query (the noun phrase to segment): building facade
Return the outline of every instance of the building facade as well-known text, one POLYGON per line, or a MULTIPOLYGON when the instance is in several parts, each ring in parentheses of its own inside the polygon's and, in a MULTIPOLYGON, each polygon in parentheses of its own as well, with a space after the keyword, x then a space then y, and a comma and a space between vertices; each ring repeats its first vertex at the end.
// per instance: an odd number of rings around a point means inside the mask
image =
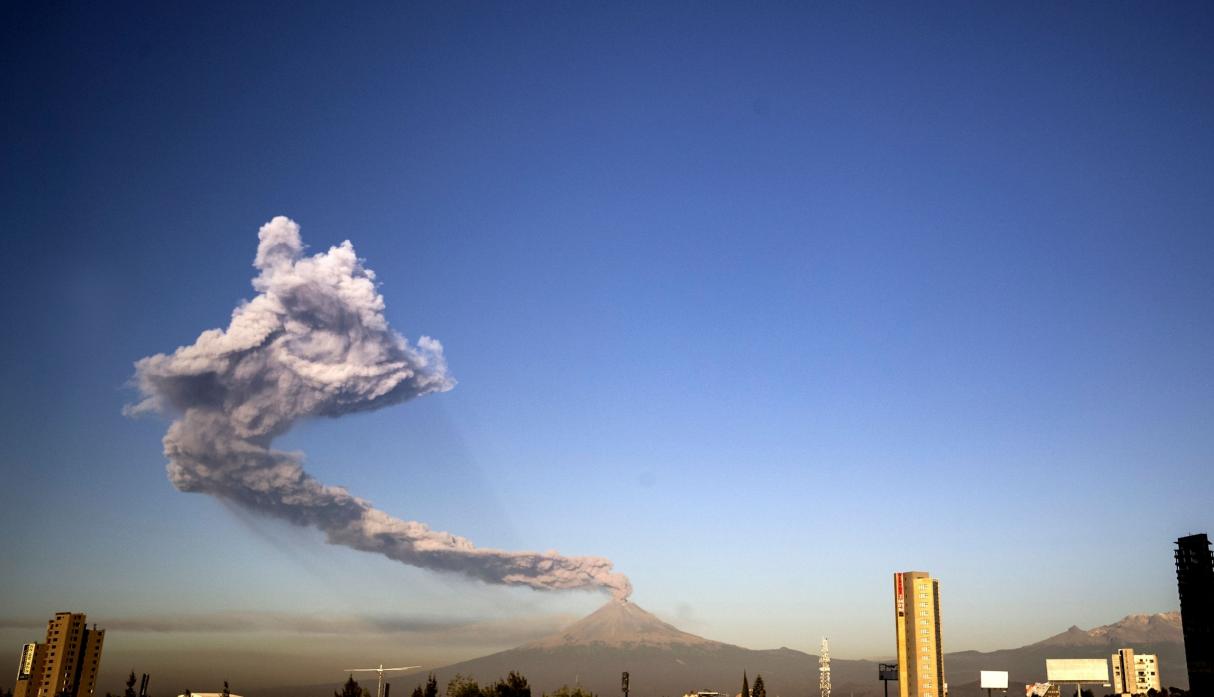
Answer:
POLYGON ((1212 559, 1209 540, 1206 534, 1196 534, 1177 539, 1175 555, 1182 624, 1190 690, 1193 695, 1214 695, 1214 563, 1212 559))
POLYGON ((34 676, 41 676, 45 669, 45 662, 47 651, 47 644, 27 643, 23 647, 14 688, 14 697, 24 697, 36 695, 36 687, 31 691, 28 687, 39 684, 37 680, 31 681, 34 676))
POLYGON ((939 593, 939 581, 925 572, 910 571, 894 573, 895 613, 900 697, 944 697, 947 693, 943 663, 939 593))
POLYGON ((88 627, 84 613, 61 612, 56 614, 48 623, 45 643, 25 644, 20 659, 14 697, 90 697, 94 695, 105 631, 88 627))
POLYGON ((1161 683, 1157 656, 1152 654, 1136 654, 1132 648, 1123 648, 1111 656, 1113 694, 1118 695, 1146 695, 1150 690, 1161 691, 1161 683))

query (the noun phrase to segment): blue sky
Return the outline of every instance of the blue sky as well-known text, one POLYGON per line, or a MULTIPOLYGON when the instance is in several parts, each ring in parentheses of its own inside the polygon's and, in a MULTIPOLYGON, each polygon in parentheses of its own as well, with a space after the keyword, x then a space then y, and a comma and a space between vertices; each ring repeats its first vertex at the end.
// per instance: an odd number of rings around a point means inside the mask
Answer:
MULTIPOLYGON (((316 252, 349 238, 377 275, 395 329, 442 340, 457 388, 376 413, 301 425, 280 443, 307 453, 309 470, 393 512, 492 546, 608 556, 635 582, 635 601, 697 633, 754 647, 814 648, 825 633, 843 657, 889 653, 890 572, 924 568, 943 578, 946 649, 997 648, 1176 604, 1170 541, 1213 526, 1214 483, 1214 234, 1214 11, 1200 3, 961 5, 519 4, 509 5, 7 7, 4 20, 2 218, 5 241, 2 434, 4 556, 29 565, 6 580, 0 615, 37 618, 70 606, 103 617, 254 610, 513 618, 588 612, 600 598, 487 588, 324 545, 318 536, 238 515, 210 498, 176 492, 163 475, 163 420, 123 418, 133 360, 191 342, 249 296, 257 227, 279 213, 294 218, 316 252)), ((480 648, 453 646, 436 661, 480 648)))

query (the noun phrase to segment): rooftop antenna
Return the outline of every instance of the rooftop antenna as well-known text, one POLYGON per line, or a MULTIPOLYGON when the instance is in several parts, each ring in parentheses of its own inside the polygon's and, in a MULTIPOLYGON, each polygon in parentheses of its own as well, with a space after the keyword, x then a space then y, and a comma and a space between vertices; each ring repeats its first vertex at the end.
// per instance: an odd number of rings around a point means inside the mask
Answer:
POLYGON ((386 697, 383 688, 384 687, 383 678, 385 672, 410 670, 422 667, 420 666, 414 666, 386 668, 381 664, 376 668, 354 669, 345 669, 345 672, 351 673, 354 672, 373 672, 377 673, 378 679, 377 691, 375 697, 386 697))
POLYGON ((820 649, 819 667, 820 677, 819 684, 821 697, 831 697, 831 673, 829 647, 827 638, 823 636, 820 649))

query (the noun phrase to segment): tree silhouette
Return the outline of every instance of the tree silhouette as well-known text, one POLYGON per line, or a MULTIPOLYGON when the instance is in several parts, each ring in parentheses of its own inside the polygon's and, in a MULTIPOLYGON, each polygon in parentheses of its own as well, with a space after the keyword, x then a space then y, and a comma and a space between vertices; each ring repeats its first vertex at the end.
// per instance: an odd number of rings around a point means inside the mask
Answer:
POLYGON ((491 687, 486 687, 483 691, 485 697, 531 697, 531 689, 525 677, 515 671, 511 671, 505 679, 500 679, 491 687))
POLYGON ((344 684, 342 690, 334 693, 334 697, 363 697, 364 691, 359 685, 359 683, 355 680, 351 674, 348 679, 344 684))
POLYGON ((751 697, 750 689, 748 685, 747 675, 745 671, 744 672, 742 689, 739 697, 751 697))
POLYGON ((134 672, 132 669, 125 683, 124 697, 137 697, 135 686, 137 680, 134 672))
POLYGON ((423 697, 424 694, 422 686, 419 683, 414 689, 411 694, 411 697, 423 697))
POLYGON ((766 690, 761 674, 757 674, 751 692, 751 697, 766 697, 766 690))
POLYGON ((432 672, 428 676, 422 697, 438 697, 438 687, 437 680, 432 672))
POLYGON ((126 676, 126 690, 123 690, 123 697, 136 697, 135 692, 135 674, 134 670, 131 670, 131 674, 126 676))
POLYGON ((229 684, 227 680, 223 681, 223 689, 221 693, 221 697, 230 697, 230 691, 229 684))
POLYGON ((542 697, 597 697, 595 694, 586 690, 579 685, 571 689, 567 684, 552 693, 545 693, 542 697))
POLYGON ((477 682, 471 676, 466 677, 460 674, 456 674, 448 683, 445 693, 446 697, 481 697, 481 691, 477 682))

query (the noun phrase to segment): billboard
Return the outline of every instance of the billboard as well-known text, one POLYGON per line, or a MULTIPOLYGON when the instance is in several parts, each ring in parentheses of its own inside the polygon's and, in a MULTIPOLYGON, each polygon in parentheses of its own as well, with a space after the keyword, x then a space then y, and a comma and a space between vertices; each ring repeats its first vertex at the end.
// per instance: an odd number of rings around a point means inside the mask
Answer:
POLYGON ((980 687, 984 689, 1007 689, 1008 685, 1008 671, 992 671, 982 670, 980 673, 980 687))
POLYGON ((896 599, 896 605, 897 615, 900 619, 905 616, 905 598, 903 573, 895 573, 896 599))
POLYGON ((21 655, 17 679, 22 680, 28 679, 32 671, 37 645, 36 643, 28 643, 24 645, 21 655))
POLYGON ((1074 683, 1109 683, 1108 659, 1046 659, 1047 680, 1051 682, 1074 683))

